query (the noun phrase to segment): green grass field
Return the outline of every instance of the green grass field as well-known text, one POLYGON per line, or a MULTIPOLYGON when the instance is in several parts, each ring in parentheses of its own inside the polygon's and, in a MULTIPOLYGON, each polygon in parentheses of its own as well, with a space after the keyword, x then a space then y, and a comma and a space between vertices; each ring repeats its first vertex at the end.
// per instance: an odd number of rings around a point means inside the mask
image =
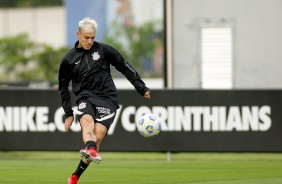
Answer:
MULTIPOLYGON (((79 180, 79 184, 101 183, 110 184, 140 184, 167 184, 178 183, 203 184, 282 184, 282 153, 175 153, 171 154, 171 161, 167 161, 167 157, 166 153, 115 153, 101 152, 102 161, 99 165, 92 163, 79 180)), ((79 153, 71 152, 13 152, 0 152, 0 184, 37 184, 44 183, 55 184, 66 183, 67 179, 76 168, 79 160, 79 153)))

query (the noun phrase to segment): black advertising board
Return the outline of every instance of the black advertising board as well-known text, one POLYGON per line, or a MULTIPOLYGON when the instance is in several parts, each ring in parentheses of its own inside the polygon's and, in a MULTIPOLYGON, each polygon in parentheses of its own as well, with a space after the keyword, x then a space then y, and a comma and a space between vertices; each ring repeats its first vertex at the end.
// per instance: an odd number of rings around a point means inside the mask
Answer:
MULTIPOLYGON (((152 90, 150 99, 145 99, 133 90, 119 90, 120 108, 117 112, 116 118, 103 141, 101 147, 102 151, 160 151, 185 152, 282 152, 282 127, 282 91, 278 90, 159 90, 152 90), (146 113, 154 113, 160 117, 162 130, 158 136, 151 138, 144 138, 137 132, 135 123, 139 117, 146 113)), ((0 150, 78 150, 84 147, 81 137, 80 126, 77 122, 73 124, 69 132, 64 132, 63 111, 60 104, 60 98, 57 90, 4 89, 0 91, 0 150)), ((76 110, 76 105, 73 97, 73 109, 76 110)))

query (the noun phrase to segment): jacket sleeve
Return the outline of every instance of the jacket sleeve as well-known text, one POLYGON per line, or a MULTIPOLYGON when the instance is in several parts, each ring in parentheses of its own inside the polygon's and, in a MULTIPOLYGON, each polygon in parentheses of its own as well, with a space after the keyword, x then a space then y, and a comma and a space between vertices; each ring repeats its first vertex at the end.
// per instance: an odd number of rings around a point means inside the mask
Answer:
POLYGON ((61 64, 60 65, 58 77, 59 86, 58 88, 61 99, 63 110, 64 108, 65 116, 66 118, 70 116, 73 116, 73 112, 71 102, 71 98, 70 94, 69 89, 68 89, 71 78, 71 72, 70 67, 67 61, 68 60, 62 60, 61 64))
POLYGON ((139 94, 143 96, 149 89, 143 81, 136 70, 126 61, 124 59, 120 53, 113 48, 109 46, 109 55, 111 62, 112 65, 127 78, 134 87, 139 94))

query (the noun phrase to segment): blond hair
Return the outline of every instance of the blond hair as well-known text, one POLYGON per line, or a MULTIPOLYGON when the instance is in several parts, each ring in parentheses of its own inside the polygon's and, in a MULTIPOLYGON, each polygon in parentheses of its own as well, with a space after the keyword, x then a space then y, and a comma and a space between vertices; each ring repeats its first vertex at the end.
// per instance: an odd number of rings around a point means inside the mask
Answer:
POLYGON ((97 22, 93 19, 88 18, 90 17, 85 17, 83 20, 79 21, 78 30, 78 31, 82 30, 86 32, 91 32, 96 31, 98 26, 97 22))

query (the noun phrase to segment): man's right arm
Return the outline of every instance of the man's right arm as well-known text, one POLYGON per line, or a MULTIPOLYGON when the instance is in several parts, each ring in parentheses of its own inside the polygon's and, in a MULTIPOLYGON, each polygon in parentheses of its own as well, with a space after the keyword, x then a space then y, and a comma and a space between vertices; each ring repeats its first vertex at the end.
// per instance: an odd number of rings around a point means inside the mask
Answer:
POLYGON ((65 117, 67 118, 71 116, 73 116, 73 112, 71 102, 71 98, 70 94, 69 89, 68 89, 71 78, 70 68, 68 62, 65 60, 64 59, 61 63, 59 70, 58 80, 59 84, 58 90, 61 97, 62 105, 63 108, 65 113, 65 117))

